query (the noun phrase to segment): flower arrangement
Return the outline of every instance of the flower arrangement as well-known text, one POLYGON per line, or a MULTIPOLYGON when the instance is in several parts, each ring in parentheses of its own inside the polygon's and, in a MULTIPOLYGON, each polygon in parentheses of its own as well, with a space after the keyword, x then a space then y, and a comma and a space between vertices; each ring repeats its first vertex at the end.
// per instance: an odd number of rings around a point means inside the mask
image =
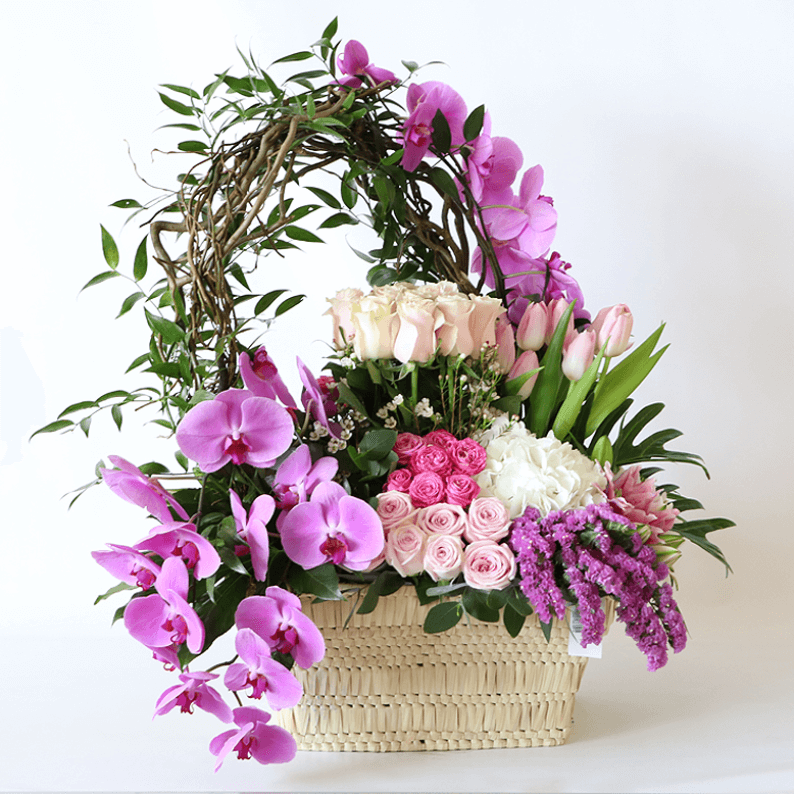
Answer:
MULTIPOLYGON (((631 394, 659 361, 662 326, 642 343, 632 344, 632 311, 620 303, 590 315, 569 264, 551 251, 558 217, 539 164, 522 171, 524 157, 512 139, 492 135, 492 120, 482 104, 470 113, 458 92, 438 81, 416 82, 417 65, 406 61, 407 81, 371 63, 363 45, 349 40, 340 54, 335 19, 311 50, 290 54, 275 64, 313 60, 316 68, 295 73, 280 85, 249 57, 245 76, 221 73, 201 91, 168 84, 160 98, 181 119, 170 126, 193 134, 177 148, 197 159, 172 190, 146 204, 126 198, 113 205, 150 216, 131 268, 135 291, 122 302, 121 315, 141 303, 151 333, 147 348, 129 367, 151 375, 159 386, 120 390, 70 406, 40 432, 89 430, 93 416, 108 407, 120 430, 125 408, 152 407, 175 442, 181 474, 153 462, 138 467, 115 455, 97 470, 97 480, 156 520, 143 539, 113 542, 92 557, 120 582, 99 598, 127 596, 114 617, 178 679, 155 702, 155 715, 203 708, 229 727, 209 742, 218 767, 230 753, 264 763, 288 762, 295 754, 295 738, 270 721, 270 712, 296 706, 303 693, 292 667, 309 668, 326 655, 324 637, 304 610, 307 599, 351 601, 351 612, 370 613, 381 599, 406 586, 426 605, 425 632, 445 632, 463 619, 501 623, 513 638, 535 612, 545 632, 573 606, 582 618, 582 645, 599 644, 605 630, 604 598, 616 602, 617 616, 655 670, 687 643, 684 622, 673 597, 675 564, 687 539, 728 564, 707 534, 733 524, 725 519, 683 520, 682 513, 702 506, 672 485, 656 485, 657 461, 703 464, 697 456, 664 447, 681 433, 669 429, 638 438, 664 406, 655 403, 633 413, 631 394), (285 383, 286 363, 274 361, 260 341, 262 329, 303 299, 278 288, 258 293, 253 279, 261 260, 321 239, 299 222, 326 212, 316 230, 367 223, 380 246, 357 254, 368 263, 369 291, 346 287, 328 299, 330 354, 320 377, 297 358, 301 392, 297 400, 285 383), (202 670, 202 654, 229 631, 234 633, 235 659, 202 670), (151 245, 166 277, 146 287, 151 245)), ((117 242, 101 228, 106 268, 85 287, 121 277, 117 242)))

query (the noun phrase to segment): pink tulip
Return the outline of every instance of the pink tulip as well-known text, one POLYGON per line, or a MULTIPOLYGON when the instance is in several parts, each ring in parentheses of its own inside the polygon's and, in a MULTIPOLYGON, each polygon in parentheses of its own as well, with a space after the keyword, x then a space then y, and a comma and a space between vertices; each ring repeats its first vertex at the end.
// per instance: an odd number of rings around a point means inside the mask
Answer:
POLYGON ((633 325, 633 316, 628 306, 624 304, 618 304, 600 310, 593 321, 591 326, 597 335, 597 349, 605 348, 604 355, 608 357, 620 355, 630 347, 630 338, 633 325))
POLYGON ((593 330, 588 329, 576 335, 564 349, 562 360, 562 372, 570 381, 579 381, 593 362, 596 342, 596 335, 593 330))
MULTIPOLYGON (((548 303, 547 307, 549 322, 546 334, 546 344, 550 342, 561 320, 563 315, 570 305, 565 299, 559 298, 553 300, 548 303)), ((574 316, 572 311, 569 317, 565 335, 566 340, 570 340, 575 332, 574 325, 574 316)))
MULTIPOLYGON (((508 374, 508 382, 536 369, 540 366, 536 351, 526 351, 519 356, 508 374)), ((520 389, 518 393, 523 401, 531 394, 537 379, 537 373, 526 380, 520 389)))
POLYGON ((541 349, 546 342, 547 333, 549 324, 549 311, 547 305, 541 302, 533 302, 528 304, 518 326, 516 340, 519 347, 523 350, 529 350, 536 351, 541 349))

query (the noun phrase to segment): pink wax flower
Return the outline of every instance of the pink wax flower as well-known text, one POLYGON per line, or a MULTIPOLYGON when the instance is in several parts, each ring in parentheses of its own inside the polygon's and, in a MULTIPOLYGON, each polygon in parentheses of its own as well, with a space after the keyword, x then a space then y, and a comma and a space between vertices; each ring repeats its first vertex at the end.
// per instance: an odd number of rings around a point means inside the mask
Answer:
POLYGON ((413 84, 409 87, 407 95, 407 107, 410 114, 405 123, 402 132, 404 151, 401 164, 406 171, 414 171, 421 161, 427 155, 432 142, 433 127, 432 123, 436 113, 439 109, 446 119, 450 129, 452 147, 458 147, 464 143, 463 126, 467 116, 466 105, 461 96, 450 87, 437 81, 432 81, 421 84, 413 84))
POLYGON ((272 359, 267 353, 266 348, 262 346, 257 349, 254 355, 253 364, 247 353, 241 353, 239 359, 240 369, 245 388, 257 396, 281 401, 285 406, 296 407, 296 404, 289 391, 278 373, 278 369, 272 359))
POLYGON ((423 558, 423 565, 424 569, 434 581, 454 579, 462 570, 464 554, 463 543, 459 537, 448 535, 434 535, 428 537, 423 558))
POLYGON ((251 707, 242 707, 233 710, 233 721, 238 727, 220 734, 211 741, 209 748, 211 753, 219 758, 214 770, 217 772, 228 754, 233 751, 237 752, 239 759, 246 760, 252 758, 262 764, 289 762, 294 758, 297 750, 296 740, 289 732, 279 726, 267 725, 271 715, 257 708, 251 707))
POLYGON ((542 302, 532 302, 527 305, 517 329, 516 340, 519 347, 525 351, 539 351, 546 343, 547 331, 549 323, 548 309, 546 304, 542 302))
POLYGON ((93 559, 106 570, 121 581, 134 586, 139 586, 145 591, 151 588, 160 572, 160 566, 139 551, 131 547, 113 544, 105 544, 112 550, 108 551, 103 550, 91 552, 93 559))
POLYGON ((418 510, 413 504, 408 493, 397 490, 388 490, 377 495, 378 503, 377 512, 385 531, 387 531, 400 524, 412 521, 418 510))
POLYGON ((630 338, 633 325, 633 316, 628 306, 624 304, 618 304, 611 307, 607 307, 599 311, 592 323, 592 329, 597 333, 597 346, 598 350, 605 346, 604 355, 610 357, 620 355, 630 347, 630 338))
POLYGON ((413 475, 410 469, 406 468, 401 468, 395 470, 388 475, 386 483, 384 487, 384 491, 398 491, 406 493, 408 492, 413 475))
POLYGON ((649 542, 655 544, 659 542, 659 534, 669 532, 673 527, 679 511, 668 501, 664 491, 656 488, 654 477, 642 480, 640 476, 641 466, 636 465, 621 471, 617 477, 613 477, 610 467, 606 466, 607 482, 606 495, 612 508, 636 525, 647 525, 651 531, 649 542))
POLYGON ((448 452, 440 446, 430 443, 422 446, 413 453, 410 460, 410 468, 414 475, 424 472, 434 472, 442 476, 452 472, 453 466, 451 458, 448 452))
MULTIPOLYGON (((536 351, 528 350, 523 353, 519 356, 508 374, 508 384, 513 380, 518 378, 539 368, 539 361, 536 351)), ((527 400, 533 389, 537 378, 538 372, 526 379, 521 386, 518 393, 522 400, 527 400)))
POLYGON ((164 648, 185 643, 192 653, 197 654, 203 649, 205 633, 203 623, 187 601, 188 589, 188 571, 180 557, 169 557, 164 560, 161 571, 155 582, 157 594, 133 599, 127 606, 124 613, 125 626, 134 638, 151 648, 164 648))
POLYGON ((511 521, 509 513, 505 505, 498 499, 494 497, 477 497, 469 504, 467 524, 463 536, 468 542, 472 543, 481 540, 488 540, 497 541, 506 537, 509 533, 511 521))
POLYGON ((123 458, 111 455, 108 459, 117 469, 101 469, 102 479, 115 494, 124 500, 147 509, 149 513, 162 522, 172 521, 173 517, 169 509, 169 504, 183 520, 188 520, 189 516, 175 498, 154 479, 147 476, 138 468, 123 458))
POLYGON ((332 482, 322 482, 314 490, 309 501, 297 505, 284 518, 280 530, 284 550, 289 558, 305 569, 310 569, 328 562, 353 570, 363 570, 382 552, 384 541, 383 527, 376 511, 364 500, 349 495, 340 484, 332 482))
POLYGON ((451 504, 458 505, 465 507, 480 493, 480 487, 472 477, 464 474, 452 474, 447 478, 446 485, 446 501, 451 504))
POLYGON ((277 586, 267 588, 265 596, 250 596, 240 603, 235 614, 235 622, 238 629, 250 628, 265 642, 272 651, 292 655, 297 665, 307 669, 325 656, 325 644, 319 629, 302 611, 300 598, 277 586))
POLYGON ((572 381, 577 381, 581 379, 594 360, 596 337, 595 331, 591 329, 585 329, 574 336, 564 348, 561 368, 565 377, 572 381))
POLYGON ((367 51, 361 43, 355 40, 349 40, 345 47, 343 56, 337 58, 337 63, 340 73, 349 76, 339 80, 337 84, 356 89, 362 86, 366 77, 371 85, 379 85, 383 83, 395 83, 399 81, 393 72, 370 64, 367 51))
POLYGON ((223 722, 227 723, 232 721, 232 712, 219 693, 207 683, 219 677, 215 674, 206 672, 199 672, 193 673, 187 672, 179 675, 179 680, 183 683, 171 687, 164 691, 157 701, 154 717, 166 714, 179 705, 181 713, 193 713, 193 706, 213 714, 223 722))
POLYGON ((411 455, 425 443, 420 436, 410 433, 399 433, 396 440, 393 450, 398 456, 398 462, 402 465, 406 465, 410 462, 411 455))
POLYGON ((294 434, 294 423, 288 411, 273 400, 255 396, 247 390, 230 389, 216 396, 214 400, 201 402, 189 410, 177 427, 176 440, 181 450, 189 458, 195 461, 205 473, 215 472, 229 462, 239 465, 246 463, 259 468, 271 466, 289 447, 294 434))
POLYGON ((241 661, 228 667, 223 681, 229 690, 238 691, 252 686, 250 698, 259 699, 264 693, 271 708, 277 710, 296 706, 303 694, 303 686, 288 669, 271 657, 271 649, 265 641, 249 628, 242 628, 235 637, 235 648, 241 661))
POLYGON ((135 544, 133 548, 139 551, 151 551, 165 558, 172 556, 180 558, 193 573, 196 579, 203 579, 214 574, 220 566, 220 557, 212 544, 203 536, 199 534, 192 523, 176 522, 172 521, 152 529, 147 537, 135 544))
POLYGON ((445 485, 444 479, 437 473, 429 471, 417 473, 410 484, 408 493, 415 507, 424 507, 444 501, 445 485))
POLYGON ((463 576, 467 584, 477 589, 486 590, 501 590, 509 586, 516 573, 516 558, 511 549, 505 544, 498 544, 490 540, 480 540, 469 544, 464 551, 463 576))
POLYGON ((487 452, 483 446, 471 438, 467 438, 460 440, 456 440, 450 449, 450 454, 454 468, 457 473, 464 474, 473 477, 482 472, 486 466, 487 460, 487 452))
POLYGON ((404 523, 390 529, 387 538, 385 548, 385 560, 390 565, 403 577, 413 576, 423 571, 424 552, 428 536, 414 524, 404 523))
POLYGON ((247 513, 238 494, 230 489, 230 498, 232 511, 238 536, 245 542, 250 550, 252 564, 255 577, 258 581, 265 581, 268 567, 269 555, 269 541, 267 525, 275 511, 275 500, 265 493, 257 497, 252 504, 249 512, 247 513))

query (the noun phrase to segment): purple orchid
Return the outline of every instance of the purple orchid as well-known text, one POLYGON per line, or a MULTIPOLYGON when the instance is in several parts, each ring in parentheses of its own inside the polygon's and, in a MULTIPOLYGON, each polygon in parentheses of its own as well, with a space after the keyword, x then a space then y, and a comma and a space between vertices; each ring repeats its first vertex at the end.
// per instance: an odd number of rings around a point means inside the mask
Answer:
POLYGON ((465 141, 463 128, 467 115, 466 104, 460 95, 447 85, 435 80, 421 84, 412 84, 407 91, 407 106, 410 114, 403 127, 402 138, 404 149, 401 165, 406 171, 413 172, 427 154, 432 142, 433 127, 432 123, 436 113, 439 109, 446 119, 450 129, 452 147, 460 147, 465 141))
POLYGON ((382 524, 376 511, 365 501, 349 495, 341 485, 333 482, 322 482, 314 489, 309 502, 298 504, 286 515, 280 528, 284 550, 289 558, 305 569, 313 568, 328 562, 354 570, 364 570, 383 550, 385 541, 382 524))
POLYGON ((91 552, 93 559, 106 570, 118 579, 130 585, 139 586, 145 591, 152 587, 161 571, 161 567, 139 551, 131 547, 114 544, 105 544, 112 550, 108 551, 103 550, 91 552))
POLYGON ((266 348, 262 346, 257 349, 252 362, 247 353, 241 353, 239 358, 240 370, 245 387, 255 395, 281 401, 284 405, 293 408, 297 407, 295 401, 278 373, 278 369, 272 359, 267 353, 266 348))
POLYGON ((225 723, 231 722, 233 718, 231 709, 223 700, 221 696, 208 682, 220 676, 206 672, 199 672, 193 673, 187 672, 179 675, 179 680, 183 683, 171 687, 164 691, 157 701, 154 717, 166 714, 178 705, 182 713, 193 713, 193 705, 203 710, 213 714, 225 723))
POLYGON ((230 665, 225 674, 224 683, 229 690, 238 691, 252 686, 251 698, 259 699, 264 693, 271 708, 277 710, 296 706, 303 694, 303 686, 288 669, 271 657, 271 649, 265 641, 249 628, 242 628, 235 637, 235 648, 242 662, 230 665))
POLYGON ((282 727, 267 725, 271 715, 257 708, 251 707, 242 707, 233 710, 233 720, 239 729, 226 731, 213 739, 209 745, 210 752, 219 758, 214 770, 217 772, 228 754, 233 751, 237 752, 239 759, 245 760, 253 758, 261 764, 290 762, 295 756, 298 747, 293 736, 282 727))
POLYGON ((342 426, 335 422, 330 421, 326 409, 326 398, 319 383, 313 374, 297 356, 297 364, 300 378, 304 388, 301 398, 305 411, 312 414, 321 425, 328 429, 330 435, 339 440, 342 426))
POLYGON ((153 529, 147 537, 134 545, 134 549, 140 551, 151 551, 165 558, 172 556, 181 558, 188 569, 192 570, 196 579, 203 579, 214 574, 220 566, 221 562, 219 554, 208 540, 200 534, 192 523, 176 522, 171 521, 153 529))
POLYGON ((322 457, 312 464, 309 446, 304 444, 300 446, 287 458, 280 465, 273 484, 273 488, 276 495, 278 508, 282 511, 277 520, 277 527, 280 529, 287 514, 293 507, 308 500, 315 487, 322 482, 331 481, 338 471, 338 460, 330 456, 322 457))
POLYGON ((289 448, 294 432, 294 424, 288 410, 271 399, 257 396, 246 390, 230 389, 216 396, 214 400, 201 402, 190 409, 179 424, 176 433, 177 442, 185 455, 196 462, 203 471, 209 473, 216 471, 230 461, 236 465, 247 463, 259 468, 271 466, 279 456, 289 448))
POLYGON ((188 587, 188 570, 180 557, 169 557, 164 560, 161 571, 155 582, 157 594, 133 599, 127 606, 124 613, 124 624, 132 636, 150 648, 164 648, 185 643, 192 653, 197 654, 203 649, 205 634, 203 624, 193 608, 187 603, 188 587))
POLYGON ((126 501, 145 508, 161 522, 172 521, 173 517, 169 509, 169 504, 183 520, 188 520, 189 516, 176 499, 155 480, 147 476, 138 468, 123 458, 116 456, 108 456, 109 461, 118 469, 102 469, 102 479, 115 494, 126 501))
POLYGON ((349 40, 345 47, 343 56, 337 58, 337 64, 340 72, 348 77, 339 80, 337 84, 356 89, 364 84, 363 78, 368 78, 373 85, 379 85, 385 82, 391 83, 398 82, 396 75, 388 70, 374 66, 369 61, 369 56, 364 46, 356 40, 349 40))
POLYGON ((325 654, 325 642, 318 628, 302 611, 300 598, 277 586, 267 588, 265 596, 250 596, 240 603, 235 614, 235 622, 238 629, 249 628, 262 638, 272 651, 292 655, 299 667, 307 668, 322 659, 325 654))
POLYGON ((250 552, 255 578, 260 581, 264 581, 267 574, 269 555, 269 542, 267 524, 275 511, 275 500, 271 496, 264 494, 257 497, 252 504, 247 514, 239 496, 234 491, 230 491, 231 506, 238 536, 246 543, 250 552))

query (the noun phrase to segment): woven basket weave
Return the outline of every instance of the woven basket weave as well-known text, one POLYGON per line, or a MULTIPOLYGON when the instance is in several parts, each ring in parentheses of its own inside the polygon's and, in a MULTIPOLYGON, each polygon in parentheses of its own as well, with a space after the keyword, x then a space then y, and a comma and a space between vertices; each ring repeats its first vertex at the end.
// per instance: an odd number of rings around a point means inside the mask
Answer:
MULTIPOLYGON (((407 751, 497 748, 558 745, 566 742, 572 723, 574 700, 588 659, 568 654, 568 625, 555 620, 548 644, 535 615, 529 617, 517 638, 511 638, 502 624, 463 621, 446 633, 428 635, 421 629, 429 606, 420 606, 413 589, 406 587, 379 601, 376 610, 367 615, 354 614, 344 629, 352 606, 350 602, 304 603, 304 610, 316 622, 326 640, 326 658, 308 670, 293 669, 304 687, 304 695, 297 707, 276 713, 276 721, 296 736, 299 750, 354 751, 407 751)), ((608 627, 615 617, 611 598, 605 604, 608 627)))

